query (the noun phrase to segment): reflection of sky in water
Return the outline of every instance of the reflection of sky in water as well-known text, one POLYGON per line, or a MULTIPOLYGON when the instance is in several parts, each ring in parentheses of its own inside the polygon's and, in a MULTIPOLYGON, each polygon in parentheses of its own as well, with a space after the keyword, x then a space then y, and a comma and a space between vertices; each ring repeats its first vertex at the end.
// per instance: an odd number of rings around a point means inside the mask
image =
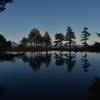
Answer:
MULTIPOLYGON (((55 64, 58 56, 59 56, 59 52, 57 52, 56 59, 54 53, 52 53, 51 60, 49 58, 49 62, 47 62, 47 60, 46 56, 45 56, 41 58, 44 62, 42 62, 42 63, 39 70, 34 70, 30 65, 29 67, 29 62, 23 62, 22 58, 16 58, 16 61, 14 62, 9 62, 3 61, 5 62, 0 62, 0 86, 6 87, 4 89, 4 95, 0 96, 0 99, 6 99, 6 98, 14 100, 16 97, 16 100, 23 97, 33 99, 37 98, 42 98, 47 99, 47 97, 53 97, 50 99, 59 98, 57 99, 65 98, 69 99, 70 97, 70 100, 74 98, 75 98, 78 100, 85 100, 85 99, 88 95, 88 89, 91 85, 96 77, 100 78, 100 73, 99 75, 100 70, 99 66, 100 62, 100 60, 99 62, 100 57, 99 53, 87 53, 87 58, 90 65, 87 72, 84 72, 81 59, 84 54, 86 53, 76 53, 76 58, 75 56, 76 61, 75 65, 72 69, 72 72, 68 72, 68 66, 65 62, 62 67, 61 65, 58 66, 55 64), (48 66, 48 67, 46 66, 47 64, 48 66)), ((37 58, 39 59, 40 55, 40 53, 37 58)), ((67 56, 63 56, 64 60, 66 57, 67 56)), ((46 55, 44 52, 42 55, 46 55)), ((36 54, 35 54, 36 57, 38 55, 36 54)), ((66 54, 65 52, 62 54, 66 54)), ((29 54, 28 57, 30 57, 29 55, 31 54, 29 54)), ((74 54, 73 52, 72 54, 74 54)), ((31 55, 32 57, 32 53, 31 55)), ((34 53, 33 55, 34 57, 34 53)))

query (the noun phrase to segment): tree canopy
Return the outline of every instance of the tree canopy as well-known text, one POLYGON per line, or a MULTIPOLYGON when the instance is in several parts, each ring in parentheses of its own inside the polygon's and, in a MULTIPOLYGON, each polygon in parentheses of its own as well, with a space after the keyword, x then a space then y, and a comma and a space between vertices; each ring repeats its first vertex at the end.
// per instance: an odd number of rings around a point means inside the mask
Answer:
POLYGON ((54 45, 58 45, 62 46, 62 42, 63 42, 65 38, 63 34, 61 33, 56 33, 55 36, 55 40, 57 40, 53 42, 57 44, 54 45))
POLYGON ((72 27, 68 26, 67 28, 67 32, 65 37, 65 41, 66 39, 68 46, 69 44, 69 48, 71 48, 72 43, 75 43, 74 39, 76 39, 75 34, 72 29, 72 27))
POLYGON ((83 45, 84 43, 84 47, 85 46, 89 45, 87 44, 87 40, 88 40, 91 34, 91 33, 88 32, 88 28, 86 27, 85 26, 82 32, 81 31, 82 35, 81 33, 81 40, 83 45))
POLYGON ((4 11, 5 9, 5 5, 8 3, 10 3, 14 1, 12 0, 0 0, 0 11, 4 11))
POLYGON ((11 47, 11 42, 6 40, 6 38, 2 35, 0 33, 0 48, 7 48, 11 47))
POLYGON ((45 32, 44 36, 43 37, 43 42, 46 46, 47 48, 49 44, 50 46, 51 44, 51 40, 50 36, 48 32, 45 32))

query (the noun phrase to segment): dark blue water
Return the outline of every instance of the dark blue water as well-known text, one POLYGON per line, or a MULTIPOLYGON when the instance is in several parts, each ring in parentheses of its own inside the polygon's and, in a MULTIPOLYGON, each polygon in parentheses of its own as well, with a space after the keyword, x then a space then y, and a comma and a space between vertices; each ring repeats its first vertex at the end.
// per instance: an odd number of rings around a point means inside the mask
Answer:
MULTIPOLYGON (((78 52, 80 53, 68 52, 51 52, 47 53, 43 52, 28 52, 24 53, 21 55, 11 57, 7 54, 12 54, 11 52, 3 54, 6 56, 1 56, 0 59, 0 100, 49 100, 96 100, 100 100, 100 95, 99 97, 100 93, 98 90, 100 91, 100 57, 100 53, 78 52), (98 98, 99 98, 99 99, 95 99, 98 98)), ((17 53, 12 53, 15 54, 19 54, 17 53)))

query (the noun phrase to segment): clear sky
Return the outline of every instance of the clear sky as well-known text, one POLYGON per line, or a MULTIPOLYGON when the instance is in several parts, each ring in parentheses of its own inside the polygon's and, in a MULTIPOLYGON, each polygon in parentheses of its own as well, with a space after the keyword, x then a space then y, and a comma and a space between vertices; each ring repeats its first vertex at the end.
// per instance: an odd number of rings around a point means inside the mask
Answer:
POLYGON ((72 26, 77 38, 77 44, 79 44, 79 41, 80 33, 85 26, 89 28, 89 30, 92 34, 91 39, 89 42, 89 44, 92 40, 95 41, 99 38, 95 35, 95 32, 100 32, 100 0, 14 0, 14 2, 6 5, 7 9, 3 12, 0 13, 0 33, 4 34, 5 36, 8 40, 12 40, 18 42, 22 37, 27 36, 27 35, 33 27, 37 27, 41 32, 41 34, 44 34, 45 31, 49 31, 50 35, 54 38, 54 34, 58 32, 61 32, 65 34, 66 32, 65 28, 68 26, 72 26))

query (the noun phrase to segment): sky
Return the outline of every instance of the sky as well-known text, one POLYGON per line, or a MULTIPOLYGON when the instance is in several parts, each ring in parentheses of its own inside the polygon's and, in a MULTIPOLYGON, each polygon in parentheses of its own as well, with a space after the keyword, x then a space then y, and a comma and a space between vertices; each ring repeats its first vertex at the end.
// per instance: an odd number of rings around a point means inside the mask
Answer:
POLYGON ((20 41, 22 37, 27 36, 28 34, 32 29, 33 28, 37 28, 40 30, 41 34, 44 34, 47 30, 54 41, 54 35, 59 32, 61 32, 64 34, 66 34, 66 28, 67 26, 71 26, 72 27, 77 39, 77 44, 80 44, 81 31, 82 31, 84 27, 88 27, 90 29, 88 30, 91 34, 91 38, 89 41, 89 43, 93 43, 95 41, 100 41, 96 35, 95 33, 98 32, 100 32, 100 0, 14 0, 14 2, 6 5, 6 10, 0 13, 0 33, 4 35, 8 40, 13 40, 11 41, 19 42, 20 41))

